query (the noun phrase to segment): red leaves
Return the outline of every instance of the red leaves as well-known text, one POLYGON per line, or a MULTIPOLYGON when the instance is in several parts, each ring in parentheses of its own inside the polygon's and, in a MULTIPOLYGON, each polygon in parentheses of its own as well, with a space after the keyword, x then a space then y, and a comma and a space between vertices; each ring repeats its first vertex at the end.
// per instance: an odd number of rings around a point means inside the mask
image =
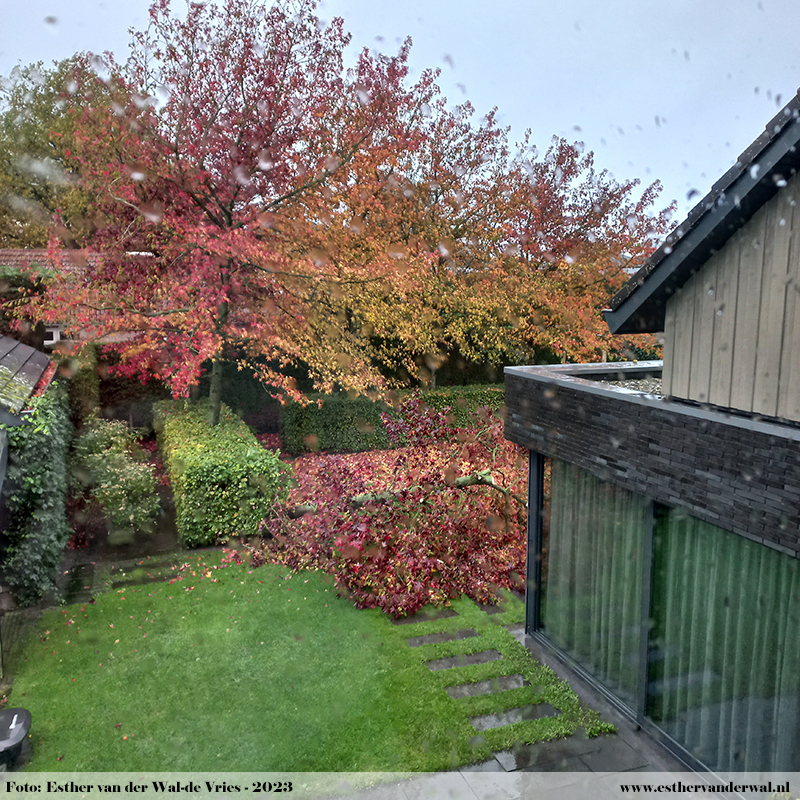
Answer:
POLYGON ((251 551, 254 566, 274 559, 295 569, 318 568, 333 574, 338 591, 361 607, 379 607, 396 616, 410 614, 429 603, 441 603, 465 593, 482 603, 495 598, 499 588, 517 588, 519 574, 524 574, 525 544, 525 514, 521 508, 503 492, 485 485, 455 486, 458 477, 473 475, 490 467, 505 490, 523 495, 526 476, 524 461, 519 464, 517 448, 502 438, 502 422, 486 415, 478 427, 463 430, 460 438, 444 418, 424 406, 416 397, 401 405, 401 419, 394 423, 397 435, 413 434, 417 422, 431 434, 428 443, 397 450, 342 456, 308 456, 293 463, 299 484, 292 502, 314 502, 319 511, 291 521, 282 508, 264 525, 271 538, 251 551), (391 489, 390 497, 353 508, 352 496, 368 492, 377 494, 391 489))

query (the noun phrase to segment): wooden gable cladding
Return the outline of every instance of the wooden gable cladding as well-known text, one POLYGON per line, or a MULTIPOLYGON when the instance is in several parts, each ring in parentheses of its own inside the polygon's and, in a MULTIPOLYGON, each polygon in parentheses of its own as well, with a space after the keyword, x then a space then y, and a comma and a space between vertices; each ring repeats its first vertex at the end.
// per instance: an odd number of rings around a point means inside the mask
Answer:
POLYGON ((800 421, 800 243, 797 232, 800 227, 800 182, 795 175, 769 202, 764 205, 666 302, 663 389, 669 396, 800 421))

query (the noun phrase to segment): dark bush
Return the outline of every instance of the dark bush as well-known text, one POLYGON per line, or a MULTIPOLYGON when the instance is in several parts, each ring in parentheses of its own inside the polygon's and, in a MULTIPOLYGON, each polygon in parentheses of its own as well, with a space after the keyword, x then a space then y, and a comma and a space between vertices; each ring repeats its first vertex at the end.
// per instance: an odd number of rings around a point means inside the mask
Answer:
POLYGON ((100 380, 96 348, 91 344, 87 344, 74 357, 69 360, 67 365, 72 376, 69 385, 70 404, 73 421, 81 424, 89 417, 98 413, 100 406, 100 380))

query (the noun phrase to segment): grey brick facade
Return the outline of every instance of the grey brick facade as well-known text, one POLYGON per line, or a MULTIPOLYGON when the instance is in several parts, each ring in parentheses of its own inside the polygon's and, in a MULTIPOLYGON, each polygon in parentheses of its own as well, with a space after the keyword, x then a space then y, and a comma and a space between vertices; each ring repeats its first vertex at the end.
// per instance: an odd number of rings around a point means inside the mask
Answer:
POLYGON ((505 437, 528 449, 578 465, 598 477, 669 506, 686 509, 692 516, 800 558, 800 425, 681 401, 669 400, 617 388, 596 379, 643 371, 643 366, 575 365, 550 367, 514 367, 505 369, 506 424, 505 437))

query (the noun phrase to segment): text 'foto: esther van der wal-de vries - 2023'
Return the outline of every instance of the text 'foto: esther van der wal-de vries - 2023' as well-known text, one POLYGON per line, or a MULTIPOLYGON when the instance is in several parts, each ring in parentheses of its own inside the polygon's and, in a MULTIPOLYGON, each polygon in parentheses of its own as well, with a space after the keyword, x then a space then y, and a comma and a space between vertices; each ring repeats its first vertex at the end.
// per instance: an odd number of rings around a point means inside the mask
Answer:
MULTIPOLYGON (((123 787, 119 784, 81 784, 70 780, 62 783, 48 780, 43 787, 47 793, 88 793, 96 790, 100 792, 117 793, 125 792, 142 793, 150 790, 160 793, 189 793, 210 792, 223 794, 230 793, 250 792, 254 793, 291 792, 293 787, 291 781, 252 781, 246 785, 233 784, 226 781, 217 782, 209 781, 198 782, 190 781, 178 781, 170 782, 157 780, 144 783, 129 782, 123 787)), ((42 792, 43 786, 36 783, 31 783, 8 781, 6 785, 6 791, 38 793, 42 792)))

